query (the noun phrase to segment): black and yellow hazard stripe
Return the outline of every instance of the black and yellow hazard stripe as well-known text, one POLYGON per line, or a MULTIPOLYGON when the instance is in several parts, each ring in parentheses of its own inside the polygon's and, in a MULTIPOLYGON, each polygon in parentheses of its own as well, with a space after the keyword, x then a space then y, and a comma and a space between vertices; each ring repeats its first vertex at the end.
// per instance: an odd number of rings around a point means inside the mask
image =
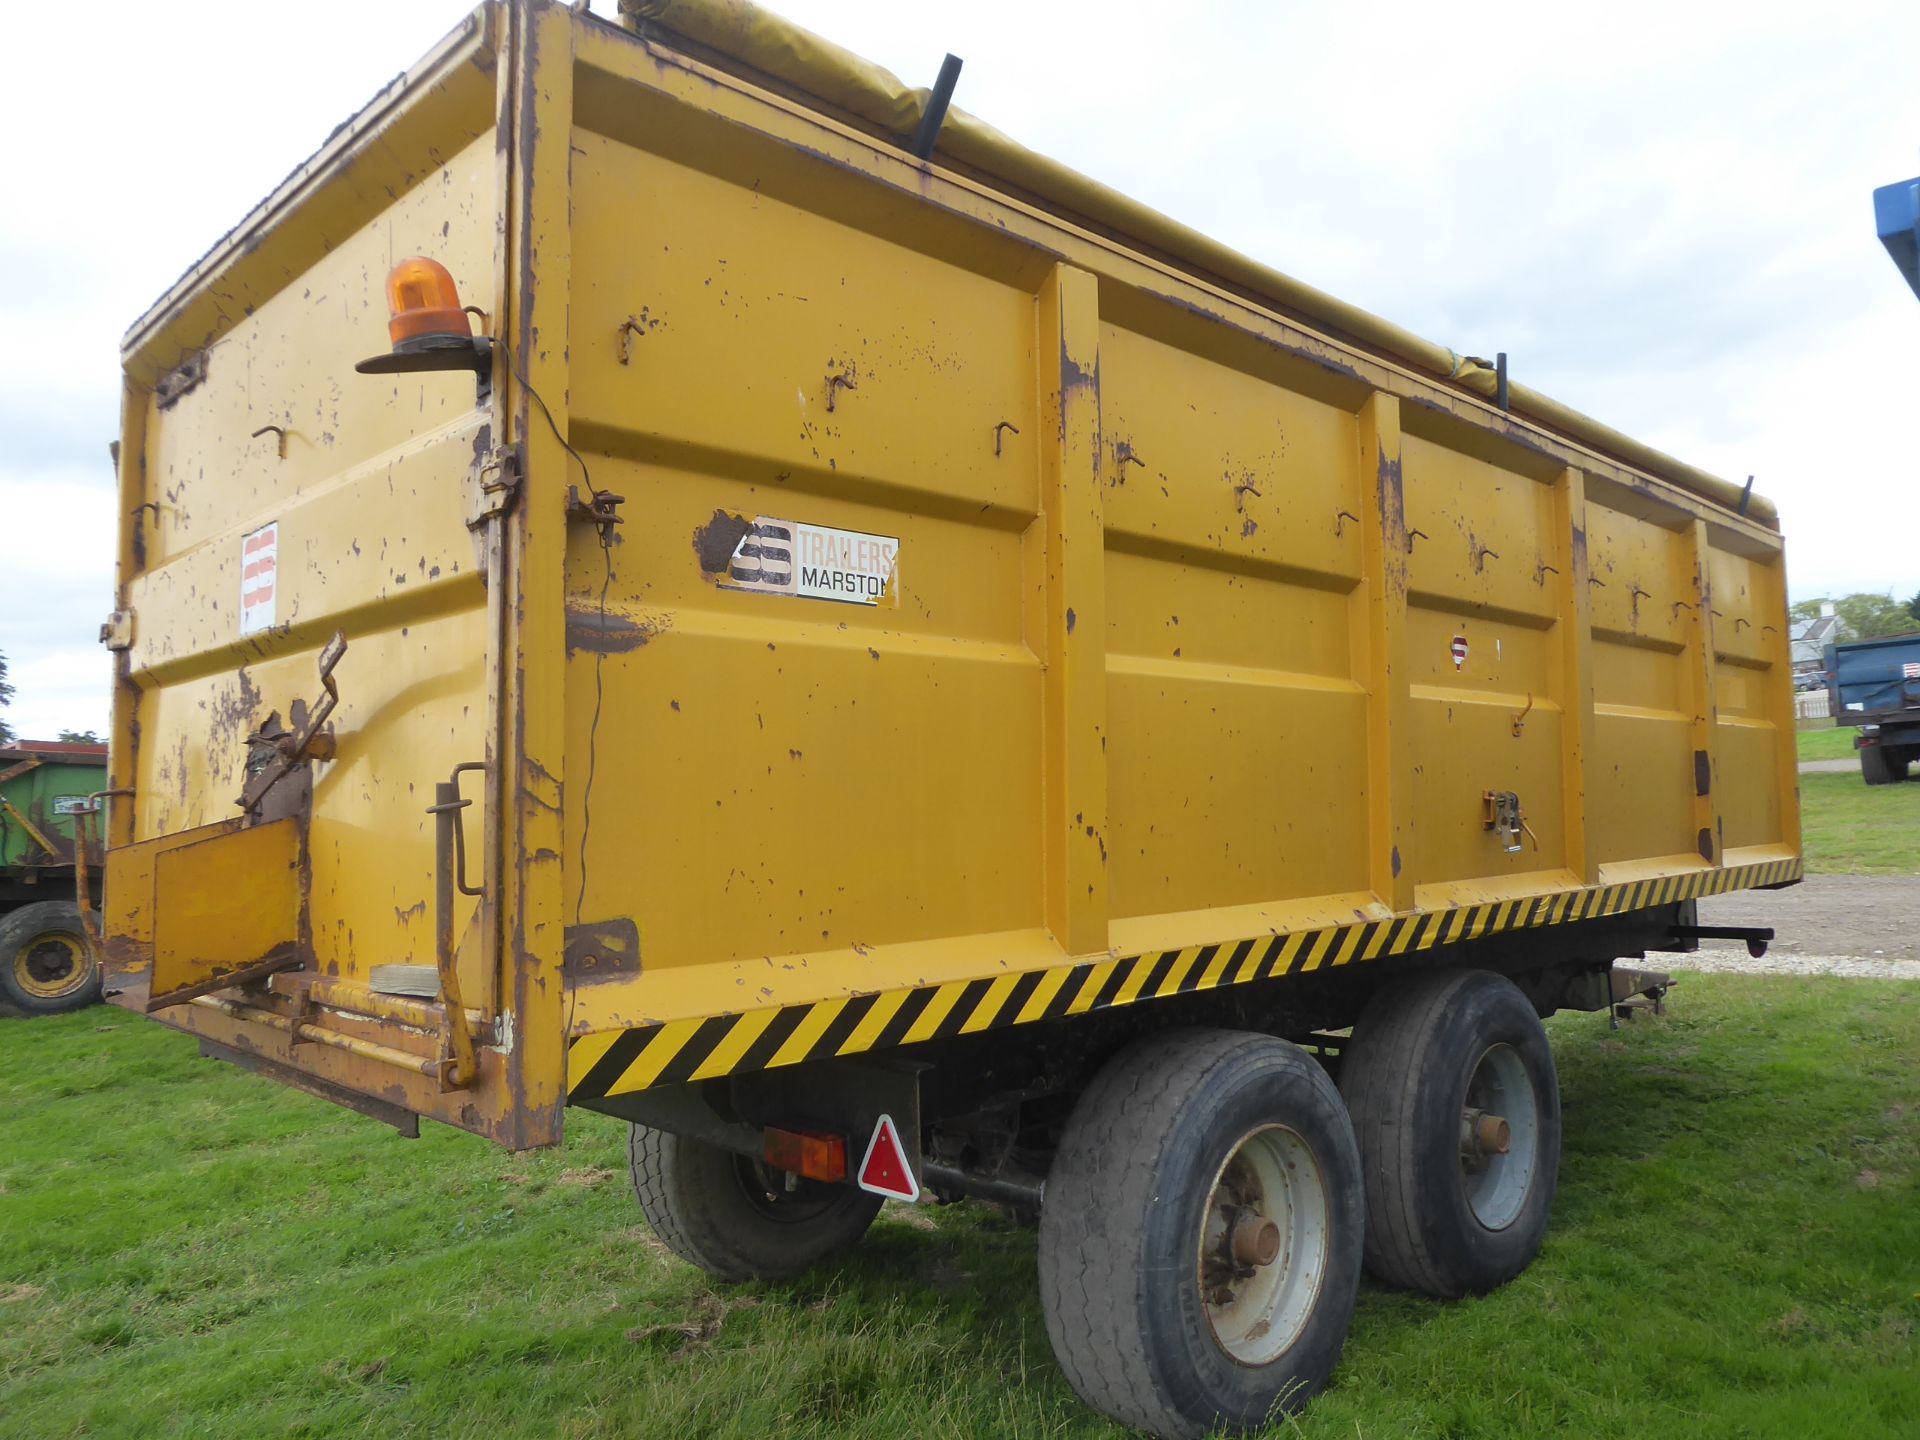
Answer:
POLYGON ((1676 875, 1329 927, 1052 967, 1047 969, 841 997, 788 1007, 684 1020, 580 1036, 569 1047, 569 1093, 574 1101, 872 1051, 1014 1025, 1057 1019, 1146 1000, 1428 951, 1507 931, 1576 922, 1733 890, 1789 883, 1802 877, 1801 861, 1795 859, 1676 875))

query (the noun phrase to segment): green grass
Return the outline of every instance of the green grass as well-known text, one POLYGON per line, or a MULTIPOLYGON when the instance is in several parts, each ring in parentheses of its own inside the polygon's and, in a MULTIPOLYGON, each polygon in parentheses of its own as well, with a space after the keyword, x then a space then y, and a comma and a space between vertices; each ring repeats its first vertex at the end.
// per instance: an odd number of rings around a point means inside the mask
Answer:
POLYGON ((1797 731, 1798 757, 1801 762, 1814 760, 1853 759, 1855 754, 1853 740, 1858 731, 1852 727, 1841 728, 1803 729, 1797 731))
MULTIPOLYGON (((1920 777, 1903 785, 1868 787, 1856 764, 1844 772, 1801 775, 1802 835, 1808 870, 1815 873, 1879 874, 1920 874, 1920 777)), ((1799 729, 1797 737, 1799 760, 1854 760, 1854 727, 1799 729)))
POLYGON ((1883 875, 1920 873, 1920 779, 1897 785, 1868 787, 1858 772, 1827 774, 1803 774, 1799 777, 1802 805, 1802 843, 1809 872, 1883 875))
MULTIPOLYGON (((1033 1236, 976 1207, 888 1212, 846 1263, 793 1284, 716 1289, 652 1241, 625 1186, 622 1126, 576 1112, 564 1151, 515 1157, 443 1128, 409 1142, 369 1121, 196 1056, 191 1040, 114 1010, 0 1024, 0 1434, 16 1436, 803 1437, 1090 1437, 1122 1434, 1081 1407, 1053 1366, 1035 1296, 1033 1236)), ((1448 1305, 1367 1287, 1336 1383, 1287 1434, 1308 1440, 1536 1436, 1911 1436, 1920 1390, 1920 986, 1889 983, 1687 978, 1667 1015, 1612 1032, 1598 1016, 1552 1021, 1565 1091, 1567 1146, 1553 1230, 1536 1266, 1496 1295, 1448 1305)))

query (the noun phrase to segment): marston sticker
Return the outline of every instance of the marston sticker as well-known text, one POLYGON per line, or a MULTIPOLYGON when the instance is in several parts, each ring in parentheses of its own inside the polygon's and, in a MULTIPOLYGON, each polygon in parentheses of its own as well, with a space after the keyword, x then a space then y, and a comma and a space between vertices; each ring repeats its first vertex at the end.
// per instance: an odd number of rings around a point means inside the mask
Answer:
POLYGON ((702 552, 723 520, 740 529, 723 568, 713 576, 721 588, 873 606, 896 606, 900 541, 896 538, 762 516, 749 520, 721 515, 700 536, 702 552))
POLYGON ((273 627, 276 615, 277 571, 277 520, 242 537, 242 568, 240 586, 240 634, 245 635, 273 627))

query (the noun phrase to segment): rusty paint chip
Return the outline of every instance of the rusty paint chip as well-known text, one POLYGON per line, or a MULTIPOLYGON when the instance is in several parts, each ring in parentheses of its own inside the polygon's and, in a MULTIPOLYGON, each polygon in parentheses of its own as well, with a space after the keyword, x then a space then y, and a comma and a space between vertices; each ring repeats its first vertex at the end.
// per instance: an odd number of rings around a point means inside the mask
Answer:
POLYGON ((716 508, 711 519, 694 532, 694 546, 702 571, 709 575, 722 574, 727 570, 736 548, 752 524, 748 518, 716 508))

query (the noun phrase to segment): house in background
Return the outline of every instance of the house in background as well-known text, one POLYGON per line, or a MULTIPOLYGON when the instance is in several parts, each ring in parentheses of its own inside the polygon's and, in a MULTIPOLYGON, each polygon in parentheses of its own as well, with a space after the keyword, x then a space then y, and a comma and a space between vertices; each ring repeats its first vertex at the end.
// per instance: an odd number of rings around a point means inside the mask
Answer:
POLYGON ((1794 623, 1790 633, 1792 666, 1797 689, 1803 688, 1802 677, 1816 675, 1821 685, 1825 684, 1824 650, 1827 645, 1846 638, 1832 602, 1825 602, 1818 616, 1794 623))

